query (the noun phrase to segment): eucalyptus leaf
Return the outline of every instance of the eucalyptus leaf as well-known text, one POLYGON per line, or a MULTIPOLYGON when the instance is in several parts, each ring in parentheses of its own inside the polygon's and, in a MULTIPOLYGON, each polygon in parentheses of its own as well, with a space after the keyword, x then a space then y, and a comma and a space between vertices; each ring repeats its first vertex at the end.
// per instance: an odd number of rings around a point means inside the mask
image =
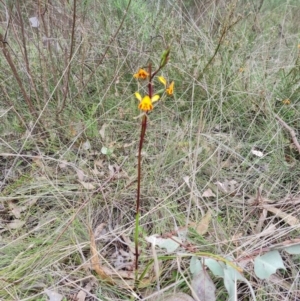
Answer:
POLYGON ((177 237, 173 236, 172 238, 174 239, 168 238, 164 238, 158 237, 155 235, 151 235, 153 236, 146 237, 146 241, 147 241, 161 248, 165 248, 167 251, 167 253, 171 253, 175 251, 180 245, 180 244, 175 241, 177 241, 181 243, 181 240, 177 237))
POLYGON ((194 297, 196 300, 215 301, 216 299, 215 294, 216 288, 214 283, 205 269, 202 269, 201 271, 193 275, 193 278, 191 284, 192 289, 193 287, 192 293, 194 297))
POLYGON ((215 259, 209 258, 207 259, 205 259, 205 264, 215 276, 224 277, 224 273, 225 265, 223 262, 216 261, 215 259))
POLYGON ((295 245, 284 248, 284 250, 290 254, 295 255, 296 255, 300 254, 300 244, 296 244, 298 245, 295 245))
POLYGON ((267 253, 261 256, 256 257, 254 261, 254 271, 257 276, 261 279, 267 279, 273 274, 277 271, 276 270, 280 268, 285 269, 281 256, 277 250, 275 250, 267 253))
POLYGON ((196 274, 202 271, 203 269, 201 262, 196 256, 192 256, 191 258, 190 265, 190 270, 192 274, 196 274))
POLYGON ((226 268, 224 270, 224 284, 228 292, 229 296, 229 301, 237 300, 237 289, 236 285, 238 280, 245 282, 248 286, 252 296, 253 300, 256 301, 256 297, 253 289, 250 282, 245 278, 242 274, 232 267, 226 264, 226 268))

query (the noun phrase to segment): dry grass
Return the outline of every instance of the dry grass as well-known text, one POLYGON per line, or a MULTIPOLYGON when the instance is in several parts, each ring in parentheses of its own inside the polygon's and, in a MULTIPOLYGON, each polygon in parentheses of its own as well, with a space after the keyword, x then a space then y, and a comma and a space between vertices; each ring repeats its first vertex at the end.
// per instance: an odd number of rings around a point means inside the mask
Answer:
MULTIPOLYGON (((35 2, 10 6, 0 2, 1 35, 6 43, 1 42, 0 109, 1 200, 0 249, 0 300, 47 300, 44 289, 59 292, 67 300, 75 300, 79 292, 86 294, 86 300, 127 300, 134 297, 133 284, 134 276, 132 247, 135 213, 137 148, 139 133, 139 119, 132 118, 139 114, 133 95, 138 85, 131 75, 151 59, 156 64, 165 46, 171 44, 171 59, 163 75, 175 81, 175 97, 158 105, 151 115, 144 148, 142 190, 142 209, 141 270, 148 269, 142 281, 141 295, 145 300, 157 291, 158 279, 153 268, 153 258, 159 255, 159 282, 161 290, 190 292, 189 256, 166 254, 164 249, 156 249, 156 256, 144 238, 153 234, 166 236, 191 227, 188 231, 187 241, 194 252, 206 252, 224 257, 232 256, 241 266, 246 258, 254 259, 258 252, 287 243, 299 236, 299 225, 283 217, 285 213, 299 219, 300 153, 294 146, 290 132, 277 120, 277 115, 298 134, 300 130, 299 83, 299 5, 297 1, 281 2, 254 1, 247 5, 242 1, 206 1, 202 6, 196 1, 148 2, 134 0, 126 14, 127 1, 73 1, 63 4, 59 1, 35 2), (112 286, 100 279, 91 266, 91 240, 89 228, 93 231, 102 268, 116 283, 112 286), (201 235, 191 226, 200 221, 208 210, 212 211, 212 219, 206 233, 201 235), (31 28, 28 18, 38 16, 40 23, 39 28, 31 28), (100 153, 103 146, 114 150, 110 156, 100 153), (209 187, 215 197, 202 197, 209 187), (260 151, 264 156, 257 157, 252 150, 260 151), (271 205, 279 214, 267 208, 271 205)), ((299 257, 282 252, 287 271, 280 270, 268 282, 256 278, 251 261, 244 267, 244 275, 251 283, 259 300, 300 300, 298 279, 299 257)), ((217 290, 217 300, 226 300, 227 294, 221 279, 213 277, 217 290)), ((250 300, 248 287, 241 283, 238 287, 239 300, 250 300)), ((185 254, 191 250, 184 244, 179 251, 185 254)))

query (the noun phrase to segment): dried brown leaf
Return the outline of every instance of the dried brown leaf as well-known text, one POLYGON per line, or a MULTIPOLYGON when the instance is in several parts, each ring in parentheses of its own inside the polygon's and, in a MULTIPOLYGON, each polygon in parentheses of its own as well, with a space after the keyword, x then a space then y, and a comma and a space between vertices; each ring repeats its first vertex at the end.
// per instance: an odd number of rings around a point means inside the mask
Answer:
POLYGON ((207 197, 205 198, 214 197, 216 196, 210 188, 207 189, 203 192, 202 197, 207 197))
POLYGON ((49 298, 48 301, 61 301, 63 299, 63 295, 60 294, 56 292, 51 290, 45 289, 45 295, 46 293, 49 298))
POLYGON ((85 287, 84 286, 84 290, 79 291, 76 297, 76 301, 85 301, 87 293, 91 291, 92 287, 92 284, 91 283, 87 283, 85 287))
POLYGON ((207 212, 200 222, 197 226, 196 231, 201 235, 205 235, 203 234, 207 233, 212 216, 210 211, 207 211, 207 212))
POLYGON ((76 170, 77 176, 79 181, 83 181, 85 176, 84 172, 82 170, 78 169, 76 170))
POLYGON ((90 241, 91 259, 91 264, 92 268, 100 277, 103 280, 110 284, 112 284, 114 283, 111 277, 107 275, 107 273, 103 270, 101 265, 100 262, 96 246, 95 238, 92 230, 89 227, 90 237, 90 241))
POLYGON ((100 224, 95 228, 94 233, 94 237, 95 239, 99 239, 102 235, 106 233, 106 230, 104 229, 106 225, 105 223, 102 223, 100 224))
POLYGON ((274 213, 277 216, 281 218, 287 223, 292 226, 300 225, 299 224, 300 222, 298 218, 295 217, 290 214, 284 212, 280 209, 276 208, 277 207, 267 205, 263 205, 264 208, 270 212, 274 213))
POLYGON ((107 124, 103 124, 100 130, 99 129, 99 133, 102 139, 106 138, 105 137, 105 130, 108 125, 107 124))
POLYGON ((26 223, 25 222, 17 219, 13 221, 8 224, 7 223, 7 228, 10 229, 18 229, 22 227, 24 227, 22 226, 26 223))
POLYGON ((84 188, 88 190, 94 190, 95 188, 95 186, 91 183, 87 182, 79 181, 84 188))

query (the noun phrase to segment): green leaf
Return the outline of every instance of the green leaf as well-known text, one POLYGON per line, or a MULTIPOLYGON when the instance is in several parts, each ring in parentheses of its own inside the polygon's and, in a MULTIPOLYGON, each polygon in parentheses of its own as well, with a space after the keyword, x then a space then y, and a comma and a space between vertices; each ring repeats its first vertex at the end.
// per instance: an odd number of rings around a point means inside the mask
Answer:
POLYGON ((261 256, 256 257, 254 261, 254 270, 256 275, 261 279, 268 279, 271 275, 275 273, 278 268, 286 269, 285 268, 282 259, 278 251, 274 250, 267 253, 261 256))
POLYGON ((205 264, 215 276, 224 277, 224 273, 225 265, 223 262, 219 262, 214 259, 210 258, 206 259, 205 260, 205 264))
POLYGON ((290 254, 294 255, 299 254, 300 254, 300 244, 296 244, 298 245, 295 245, 284 248, 284 250, 290 254))
POLYGON ((170 48, 168 48, 162 53, 161 57, 160 66, 160 68, 163 68, 166 64, 168 60, 170 51, 170 48))
POLYGON ((224 284, 228 292, 229 296, 229 301, 233 300, 237 300, 237 289, 236 285, 238 280, 245 282, 248 286, 250 290, 253 300, 256 301, 256 299, 255 294, 250 282, 244 277, 237 270, 232 267, 226 264, 226 268, 224 270, 224 284))
POLYGON ((169 238, 164 238, 158 237, 155 235, 154 235, 144 238, 147 239, 145 240, 161 248, 165 248, 167 251, 167 253, 171 253, 175 251, 180 245, 180 244, 175 241, 177 241, 181 243, 181 241, 178 237, 172 236, 173 239, 169 238))
POLYGON ((192 256, 191 258, 190 265, 190 270, 192 274, 196 274, 202 271, 203 269, 201 262, 196 256, 192 256))

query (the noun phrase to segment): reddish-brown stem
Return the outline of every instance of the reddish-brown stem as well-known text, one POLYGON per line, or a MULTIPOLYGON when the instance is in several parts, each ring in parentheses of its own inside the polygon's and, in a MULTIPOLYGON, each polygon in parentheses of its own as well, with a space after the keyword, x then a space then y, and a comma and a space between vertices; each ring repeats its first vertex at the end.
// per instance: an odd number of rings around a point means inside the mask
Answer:
POLYGON ((140 200, 141 174, 141 156, 142 148, 144 140, 147 124, 147 116, 146 113, 143 117, 141 127, 140 141, 139 145, 138 156, 138 177, 137 196, 136 213, 139 214, 140 208, 140 200))
POLYGON ((151 69, 151 62, 148 67, 149 77, 148 90, 148 94, 151 100, 153 92, 152 81, 153 75, 152 77, 151 71, 152 67, 151 69))
MULTIPOLYGON (((139 257, 138 236, 138 222, 140 215, 140 211, 141 203, 140 199, 141 183, 141 169, 142 149, 144 140, 147 126, 147 113, 143 115, 141 126, 140 140, 139 144, 138 155, 138 166, 137 191, 136 212, 136 223, 135 244, 135 262, 136 278, 137 276, 138 278, 138 263, 139 257)), ((152 97, 153 92, 152 89, 153 89, 152 85, 151 66, 151 62, 148 67, 149 73, 148 94, 151 99, 152 97)), ((136 279, 136 283, 137 281, 137 277, 136 279)))
MULTIPOLYGON (((137 193, 136 212, 136 217, 138 220, 140 213, 140 206, 141 202, 140 200, 141 180, 141 165, 142 149, 146 130, 147 124, 147 117, 146 113, 143 117, 141 127, 140 141, 139 145, 138 156, 138 176, 137 183, 138 181, 137 189, 137 193)), ((138 263, 139 255, 138 240, 136 236, 135 249, 135 265, 136 273, 138 270, 138 263)))

